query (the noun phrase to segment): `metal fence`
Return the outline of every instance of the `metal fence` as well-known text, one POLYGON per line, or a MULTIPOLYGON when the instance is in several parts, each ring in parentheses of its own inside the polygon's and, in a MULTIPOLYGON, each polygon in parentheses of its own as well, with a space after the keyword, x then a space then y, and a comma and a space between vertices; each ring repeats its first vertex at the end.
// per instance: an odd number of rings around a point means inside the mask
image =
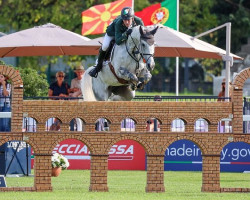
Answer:
POLYGON ((137 96, 131 101, 165 101, 169 102, 173 101, 195 102, 195 101, 200 102, 211 102, 222 101, 231 100, 231 98, 227 97, 220 98, 217 96, 160 96, 156 95, 158 96, 137 96))

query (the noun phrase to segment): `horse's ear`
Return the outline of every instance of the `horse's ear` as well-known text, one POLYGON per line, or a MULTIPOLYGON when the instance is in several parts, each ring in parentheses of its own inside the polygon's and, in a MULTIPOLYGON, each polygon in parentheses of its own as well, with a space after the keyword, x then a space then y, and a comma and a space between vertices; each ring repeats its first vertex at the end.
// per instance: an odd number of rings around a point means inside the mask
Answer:
POLYGON ((152 34, 153 35, 154 35, 158 29, 158 25, 156 28, 149 32, 152 34))
POLYGON ((141 35, 144 35, 144 32, 141 25, 139 28, 139 30, 141 35))

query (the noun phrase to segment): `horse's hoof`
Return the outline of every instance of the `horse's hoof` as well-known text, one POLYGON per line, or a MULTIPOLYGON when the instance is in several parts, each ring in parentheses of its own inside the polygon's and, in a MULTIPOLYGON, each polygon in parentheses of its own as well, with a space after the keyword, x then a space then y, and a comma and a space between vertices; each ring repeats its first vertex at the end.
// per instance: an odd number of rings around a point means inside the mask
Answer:
POLYGON ((138 89, 143 90, 144 89, 144 85, 141 81, 137 86, 138 89))

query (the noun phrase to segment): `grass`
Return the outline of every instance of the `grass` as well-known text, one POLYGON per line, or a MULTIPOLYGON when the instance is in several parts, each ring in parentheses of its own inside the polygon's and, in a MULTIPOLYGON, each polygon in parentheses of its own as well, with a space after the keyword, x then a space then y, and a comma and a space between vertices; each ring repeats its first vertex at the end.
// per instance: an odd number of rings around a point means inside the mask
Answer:
MULTIPOLYGON (((250 199, 250 193, 207 193, 201 192, 202 178, 202 172, 179 172, 167 171, 164 175, 166 193, 145 193, 146 179, 146 171, 108 171, 108 182, 109 192, 89 192, 88 189, 90 181, 90 170, 66 170, 58 177, 52 178, 53 192, 8 192, 0 194, 0 199, 9 200, 51 200, 78 200, 82 199, 86 200, 90 199, 103 200, 151 200, 157 199, 172 200, 186 200, 193 199, 212 200, 216 199, 225 200, 246 200, 250 199)), ((236 173, 221 173, 221 187, 237 187, 250 188, 250 174, 236 173)), ((8 187, 15 186, 33 186, 34 177, 29 177, 13 178, 7 177, 6 180, 8 187)))

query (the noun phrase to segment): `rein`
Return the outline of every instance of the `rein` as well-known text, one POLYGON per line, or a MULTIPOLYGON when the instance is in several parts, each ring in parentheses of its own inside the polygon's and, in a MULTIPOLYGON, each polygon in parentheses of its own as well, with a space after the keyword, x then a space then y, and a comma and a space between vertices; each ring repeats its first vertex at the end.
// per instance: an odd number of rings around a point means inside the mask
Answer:
POLYGON ((124 84, 129 84, 129 82, 128 81, 118 77, 116 73, 115 72, 114 68, 111 63, 110 61, 108 64, 111 71, 118 81, 119 83, 124 84))
POLYGON ((134 45, 134 49, 138 50, 137 51, 133 51, 133 54, 130 53, 128 49, 127 40, 125 44, 127 52, 130 56, 137 64, 136 71, 139 69, 139 63, 142 58, 143 60, 144 61, 142 62, 147 63, 148 60, 152 57, 154 57, 154 54, 147 53, 143 53, 140 49, 142 49, 141 44, 141 39, 140 37, 139 49, 135 42, 132 36, 130 34, 130 36, 132 40, 134 45), (143 57, 146 55, 150 55, 149 56, 147 60, 143 57), (138 54, 141 56, 137 59, 135 55, 138 54))

